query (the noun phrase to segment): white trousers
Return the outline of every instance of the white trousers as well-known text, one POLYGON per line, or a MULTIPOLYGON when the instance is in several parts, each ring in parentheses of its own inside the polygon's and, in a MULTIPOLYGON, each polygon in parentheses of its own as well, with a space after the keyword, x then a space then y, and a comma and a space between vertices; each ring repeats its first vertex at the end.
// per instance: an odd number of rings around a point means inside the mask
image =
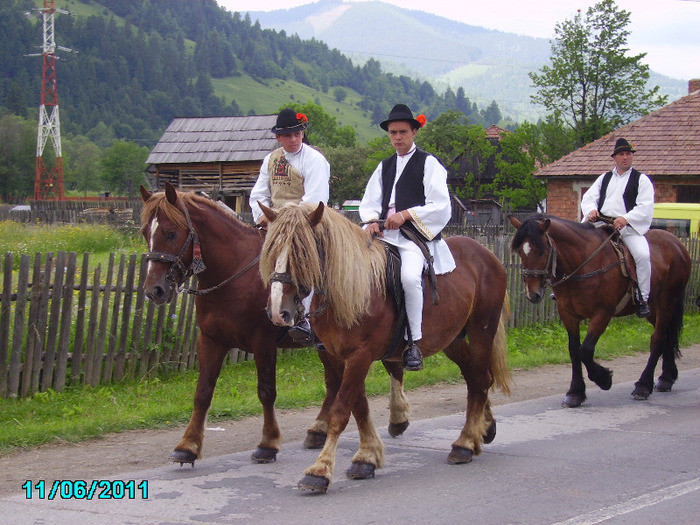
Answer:
POLYGON ((644 236, 639 234, 631 227, 627 226, 622 229, 620 233, 621 240, 626 244, 635 262, 638 283, 641 296, 644 301, 648 300, 650 292, 651 268, 650 251, 648 241, 644 236))
POLYGON ((401 259, 401 279, 405 297, 405 304, 408 322, 413 341, 419 341, 422 337, 422 322, 423 300, 422 274, 426 260, 422 254, 412 249, 406 249, 399 247, 399 251, 401 259))

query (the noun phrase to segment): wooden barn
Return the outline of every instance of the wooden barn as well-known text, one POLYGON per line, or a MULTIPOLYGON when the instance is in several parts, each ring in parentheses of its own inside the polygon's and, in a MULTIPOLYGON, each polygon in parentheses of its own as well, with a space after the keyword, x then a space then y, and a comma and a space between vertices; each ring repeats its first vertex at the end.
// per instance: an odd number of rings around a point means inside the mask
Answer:
POLYGON ((276 115, 263 115, 259 116, 174 118, 147 158, 147 170, 151 175, 155 190, 162 189, 166 180, 182 191, 204 191, 212 197, 222 200, 239 214, 249 212, 248 198, 258 175, 262 161, 267 154, 280 145, 271 131, 276 121, 276 115))

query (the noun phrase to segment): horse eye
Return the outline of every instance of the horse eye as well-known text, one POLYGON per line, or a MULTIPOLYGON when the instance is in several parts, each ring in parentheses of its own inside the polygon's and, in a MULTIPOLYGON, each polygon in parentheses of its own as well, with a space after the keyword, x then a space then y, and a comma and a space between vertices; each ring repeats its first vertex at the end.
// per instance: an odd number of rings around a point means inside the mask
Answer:
POLYGON ((167 232, 165 236, 167 241, 171 241, 175 240, 177 236, 176 232, 172 231, 171 232, 167 232))

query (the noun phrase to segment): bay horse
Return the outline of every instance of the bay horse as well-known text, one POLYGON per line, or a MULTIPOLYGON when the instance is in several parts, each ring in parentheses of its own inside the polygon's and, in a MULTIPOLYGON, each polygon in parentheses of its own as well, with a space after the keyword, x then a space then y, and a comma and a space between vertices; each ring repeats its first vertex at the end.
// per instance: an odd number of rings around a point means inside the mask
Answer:
MULTIPOLYGON (((276 212, 262 207, 270 222, 261 257, 260 269, 264 282, 270 282, 269 316, 277 326, 291 326, 298 294, 314 289, 310 317, 313 329, 323 342, 331 364, 342 381, 328 414, 326 442, 315 463, 306 469, 298 487, 303 490, 325 493, 331 483, 339 438, 353 413, 360 435, 359 447, 346 474, 353 479, 369 479, 384 463, 384 446, 371 421, 364 382, 374 360, 401 363, 402 352, 387 356, 398 315, 394 299, 387 291, 385 280, 387 261, 384 244, 342 215, 322 204, 288 204, 276 212)), ((466 463, 481 452, 482 443, 494 440, 496 427, 488 397, 489 389, 494 386, 509 394, 510 375, 505 361, 506 347, 505 323, 508 313, 505 269, 495 255, 475 241, 466 237, 451 237, 446 240, 458 266, 451 273, 437 276, 439 303, 434 305, 429 298, 424 304, 421 349, 426 357, 443 350, 458 366, 467 384, 466 422, 448 457, 450 464, 466 463)))
MULTIPOLYGON (((551 285, 556 301, 558 313, 568 334, 568 346, 572 369, 571 385, 562 404, 566 407, 579 407, 586 399, 582 365, 586 367, 588 378, 605 391, 612 386, 612 371, 594 361, 595 346, 612 318, 635 313, 636 307, 632 299, 631 280, 623 274, 621 260, 611 243, 613 232, 606 227, 596 228, 593 224, 573 222, 551 215, 537 214, 521 222, 512 216, 508 219, 517 230, 510 246, 521 258, 527 299, 534 304, 544 299, 546 285, 551 285), (580 323, 585 319, 590 319, 588 330, 582 344, 580 340, 580 323)), ((650 247, 652 267, 651 293, 649 299, 651 313, 647 318, 654 328, 651 338, 649 359, 632 393, 636 400, 648 399, 654 388, 654 373, 658 360, 662 357, 662 372, 656 385, 656 391, 670 391, 678 376, 675 358, 680 356, 679 341, 683 320, 683 296, 690 274, 691 260, 683 244, 671 233, 661 230, 650 230, 646 235, 650 247)), ((624 248, 626 261, 632 261, 629 252, 624 248)))
MULTIPOLYGON (((163 192, 151 193, 141 186, 141 193, 144 205, 141 215, 142 233, 148 243, 147 272, 144 284, 146 296, 156 304, 166 304, 191 273, 197 273, 197 290, 187 290, 195 295, 196 321, 199 328, 197 347, 199 373, 192 414, 183 436, 170 456, 173 462, 192 464, 201 457, 206 417, 225 355, 232 348, 238 348, 254 355, 258 377, 257 394, 263 408, 262 438, 252 456, 253 462, 264 463, 275 461, 282 439, 275 413, 277 347, 292 348, 299 347, 286 334, 288 329, 273 325, 265 312, 268 292, 260 277, 258 261, 264 238, 264 232, 239 220, 229 208, 191 192, 179 192, 167 181, 163 192)), ((315 421, 308 431, 304 444, 305 448, 320 448, 325 440, 326 415, 341 381, 327 364, 325 352, 320 352, 320 357, 325 369, 326 397, 315 421)), ((386 367, 391 376, 390 407, 394 416, 390 432, 398 436, 408 425, 408 404, 403 391, 403 371, 400 365, 389 363, 386 367)))

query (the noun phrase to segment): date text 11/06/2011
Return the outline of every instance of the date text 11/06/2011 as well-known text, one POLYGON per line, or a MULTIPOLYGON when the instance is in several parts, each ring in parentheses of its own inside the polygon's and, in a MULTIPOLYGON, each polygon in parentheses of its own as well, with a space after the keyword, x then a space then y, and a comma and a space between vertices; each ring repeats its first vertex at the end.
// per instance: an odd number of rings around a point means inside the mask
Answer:
POLYGON ((134 480, 94 480, 89 482, 84 480, 56 480, 49 484, 43 479, 35 483, 28 479, 21 487, 25 492, 26 499, 38 498, 51 500, 58 499, 82 499, 91 500, 95 499, 110 500, 133 499, 148 499, 148 480, 138 482, 134 480))

